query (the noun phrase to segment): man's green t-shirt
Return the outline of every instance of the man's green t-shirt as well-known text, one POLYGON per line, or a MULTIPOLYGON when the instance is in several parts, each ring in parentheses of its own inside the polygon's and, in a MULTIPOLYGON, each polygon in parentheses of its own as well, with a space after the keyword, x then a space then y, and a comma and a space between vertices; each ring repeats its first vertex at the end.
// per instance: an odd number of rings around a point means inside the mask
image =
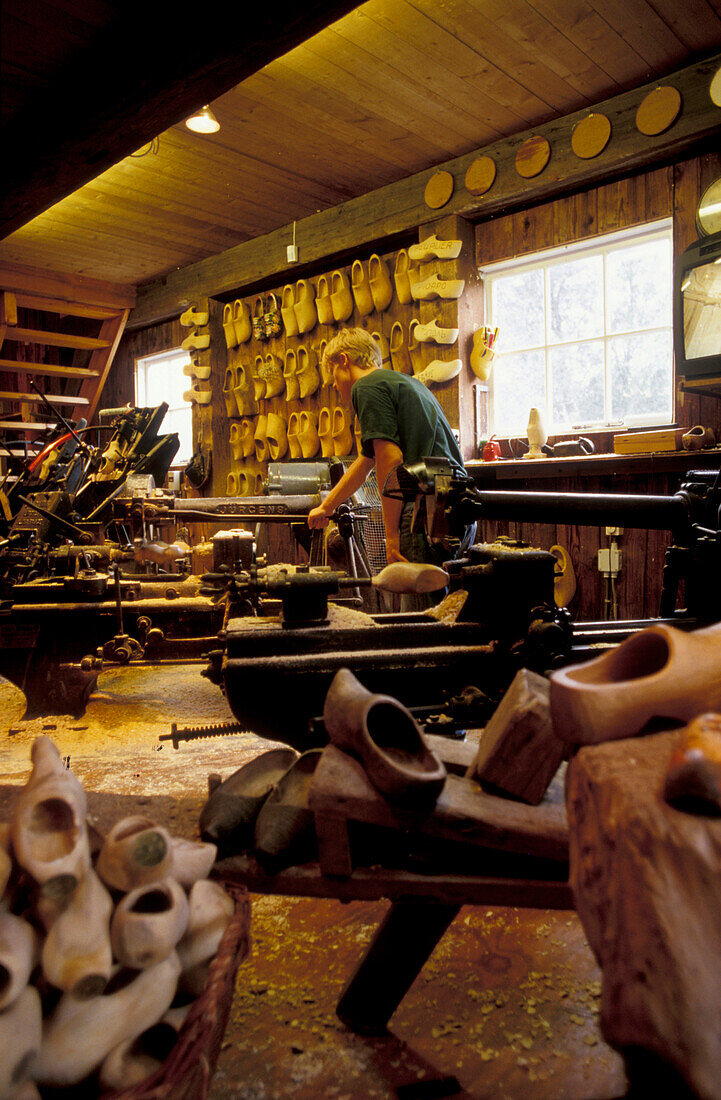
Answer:
POLYGON ((395 443, 402 452, 405 463, 413 463, 430 456, 447 459, 464 474, 464 464, 458 445, 441 407, 434 395, 416 378, 380 367, 356 380, 351 392, 351 400, 361 428, 361 451, 367 457, 374 458, 373 439, 384 439, 395 443))

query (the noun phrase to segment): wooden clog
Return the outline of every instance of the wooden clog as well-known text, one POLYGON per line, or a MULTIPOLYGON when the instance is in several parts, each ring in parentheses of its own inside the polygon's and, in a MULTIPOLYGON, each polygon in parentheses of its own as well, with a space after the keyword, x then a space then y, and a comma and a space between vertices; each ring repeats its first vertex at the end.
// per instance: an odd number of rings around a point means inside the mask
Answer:
POLYGON ((325 354, 326 349, 328 342, 327 340, 321 340, 315 348, 321 377, 321 386, 327 386, 332 385, 333 380, 332 373, 332 367, 325 354))
POLYGON ((450 345, 457 341, 459 329, 439 327, 437 317, 430 322, 425 324, 417 323, 415 330, 415 336, 418 341, 423 342, 431 342, 442 345, 450 345))
POLYGON ((265 340, 265 308, 262 295, 258 295, 255 299, 251 319, 251 327, 253 340, 261 342, 265 340))
POLYGON ((290 459, 298 459, 302 457, 302 452, 299 438, 300 420, 300 414, 297 412, 291 412, 288 422, 287 437, 290 459))
POLYGON ((242 418, 240 425, 240 445, 242 458, 247 458, 254 454, 255 449, 253 421, 248 418, 242 418))
POLYGON ((228 303, 224 306, 223 313, 223 328, 226 346, 229 350, 237 345, 237 339, 235 327, 233 320, 233 303, 228 303))
POLYGON ((322 458, 334 456, 335 452, 332 435, 332 417, 331 410, 328 406, 321 408, 318 423, 318 429, 317 433, 321 448, 322 458))
POLYGON ((18 998, 26 986, 37 961, 38 953, 38 942, 35 930, 27 921, 9 912, 0 912, 0 975, 3 979, 0 983, 0 1014, 9 1008, 18 998))
POLYGON ((374 304, 367 272, 361 260, 354 260, 351 266, 351 284, 356 307, 361 316, 365 316, 373 312, 374 304))
POLYGON ((309 410, 303 410, 300 415, 298 438, 300 443, 302 456, 305 459, 310 459, 317 455, 320 445, 317 424, 318 426, 318 419, 316 414, 309 410))
POLYGON ((304 334, 311 331, 315 326, 318 318, 312 284, 302 279, 296 283, 296 298, 294 307, 299 334, 304 334))
POLYGON ((394 322, 391 329, 389 344, 389 350, 392 369, 400 373, 412 374, 413 370, 406 340, 404 328, 401 322, 394 322))
POLYGON ((411 282, 411 293, 414 300, 424 301, 439 298, 446 300, 459 299, 465 287, 465 279, 443 279, 436 273, 421 280, 411 282))
POLYGON ((182 986, 195 996, 199 996, 206 984, 210 964, 217 953, 220 942, 234 911, 234 903, 219 883, 208 880, 201 880, 192 887, 188 900, 189 917, 186 933, 178 944, 177 953, 182 969, 182 986))
POLYGON ((317 357, 314 349, 301 346, 297 352, 297 377, 299 388, 299 395, 302 400, 316 392, 320 383, 320 374, 318 370, 317 357))
POLYGON ((412 319, 409 324, 408 331, 408 340, 407 349, 411 364, 413 374, 418 374, 422 369, 422 355, 420 343, 416 333, 419 323, 416 319, 412 319))
POLYGON ((270 292, 267 296, 265 305, 264 322, 264 331, 266 339, 274 339, 282 334, 283 328, 281 313, 275 293, 270 292))
POLYGON ((353 299, 346 274, 339 270, 332 272, 331 281, 331 302, 334 320, 338 323, 346 322, 353 314, 353 299))
POLYGON ((186 895, 178 882, 170 877, 159 881, 139 887, 124 896, 115 908, 110 926, 110 936, 115 957, 121 965, 134 970, 146 970, 165 960, 173 951, 188 927, 189 910, 186 895))
POLYGON ((257 417, 254 436, 255 450, 255 454, 257 462, 263 462, 267 460, 268 454, 267 431, 267 414, 262 414, 257 417))
POLYGON ((323 714, 325 729, 334 745, 360 760, 369 778, 376 788, 388 798, 406 804, 435 802, 445 782, 447 769, 428 747, 414 718, 402 703, 387 695, 373 694, 364 687, 348 669, 340 669, 333 678, 325 700, 323 714))
POLYGON ((316 846, 313 815, 308 805, 308 794, 313 774, 323 750, 313 749, 301 754, 275 786, 264 803, 257 818, 255 829, 255 849, 260 858, 284 866, 294 863, 306 862, 314 857, 316 846))
POLYGON ((270 353, 265 356, 263 371, 263 376, 265 380, 266 387, 264 396, 268 399, 275 397, 281 394, 284 388, 285 384, 283 369, 283 360, 275 354, 270 353))
POLYGON ((240 433, 240 424, 236 422, 230 425, 229 438, 229 446, 232 457, 235 462, 241 461, 242 457, 242 451, 240 433))
POLYGON ((336 406, 333 411, 332 418, 332 436, 333 440, 334 454, 339 457, 346 456, 351 453, 353 445, 353 439, 346 411, 342 406, 336 406))
POLYGON ((418 263, 425 262, 435 258, 446 260, 458 258, 462 247, 462 240, 439 240, 435 233, 420 242, 409 247, 408 255, 411 260, 418 263))
POLYGON ((253 328, 248 307, 242 299, 238 299, 233 302, 232 313, 234 327, 236 340, 236 344, 240 345, 249 341, 253 332, 253 328))
POLYGON ((471 370, 482 381, 487 381, 490 375, 495 354, 495 350, 487 344, 487 327, 481 327, 473 334, 473 344, 470 359, 471 370))
POLYGON ((300 388, 297 376, 297 358, 295 350, 290 349, 286 351, 283 373, 285 382, 286 394, 287 401, 299 399, 300 388))
POLYGON ((112 977, 103 994, 86 1001, 78 1000, 67 994, 63 996, 45 1023, 40 1051, 31 1063, 30 1074, 40 1085, 65 1086, 77 1084, 97 1068, 111 1050, 121 1042, 146 1030, 164 1014, 174 997, 181 966, 174 951, 166 960, 138 973, 120 970, 112 977))
POLYGON ((549 550, 556 560, 556 566, 554 572, 554 600, 557 606, 566 608, 575 595, 577 584, 572 561, 566 548, 561 545, 553 545, 549 550))
POLYGON ((91 867, 77 886, 66 909, 56 919, 49 931, 43 945, 41 958, 43 973, 50 984, 80 999, 95 997, 104 989, 110 976, 113 962, 109 927, 113 903, 110 895, 91 867))
POLYGON ((230 470, 226 476, 226 496, 231 497, 241 495, 240 490, 240 484, 239 475, 236 471, 230 470))
POLYGON ((58 877, 76 883, 81 879, 90 865, 90 852, 86 824, 87 802, 81 785, 71 771, 65 768, 56 747, 48 736, 39 736, 32 745, 31 755, 33 767, 29 780, 18 797, 11 825, 13 849, 18 863, 41 885, 58 877))
POLYGON ((268 414, 266 432, 266 436, 270 461, 276 462, 284 456, 287 450, 287 431, 286 422, 284 418, 278 414, 272 412, 268 414))
POLYGON ((721 708, 721 624, 688 633, 660 622, 642 630, 598 658, 551 673, 550 699, 555 732, 567 742, 583 744, 636 736, 654 719, 672 724, 691 721, 697 714, 721 708))
POLYGON ((98 1075, 100 1086, 106 1092, 121 1092, 140 1084, 160 1069, 170 1053, 177 1044, 181 1028, 191 1008, 189 1004, 179 1008, 170 1008, 158 1022, 134 1038, 126 1040, 111 1050, 101 1065, 98 1075))
POLYGON ((393 296, 393 286, 384 260, 377 254, 372 254, 369 260, 369 280, 374 310, 382 313, 391 303, 393 296))
POLYGON ((212 792, 202 809, 199 820, 201 835, 205 840, 217 845, 225 853, 242 851, 252 846, 254 823, 262 804, 274 786, 299 755, 291 748, 269 750, 245 764, 231 775, 212 792))
POLYGON ((40 1052, 42 1039, 42 1013, 40 995, 34 986, 26 986, 10 1007, 0 1013, 0 1050, 2 1054, 0 1061, 0 1097, 11 1099, 15 1094, 14 1089, 20 1087, 32 1071, 32 1067, 40 1052))
POLYGON ((253 395, 255 402, 265 398, 266 394, 265 363, 265 358, 261 355, 256 355, 252 372, 253 390, 253 395))
POLYGON ((138 815, 131 815, 120 820, 109 830, 96 861, 96 871, 104 883, 115 890, 128 891, 140 885, 165 877, 169 872, 172 861, 172 851, 170 837, 166 830, 148 818, 138 815))
POLYGON ((240 415, 235 396, 235 388, 237 384, 237 371, 232 366, 226 369, 223 387, 223 396, 226 408, 226 413, 229 418, 240 415))
POLYGON ((298 334, 298 325, 295 310, 295 288, 293 284, 287 284, 283 289, 281 299, 281 312, 284 328, 287 336, 294 336, 298 334))
POLYGON ((394 280, 397 299, 402 304, 409 304, 412 300, 410 276, 410 264, 408 251, 404 249, 400 249, 396 256, 394 275, 394 280))
POLYGON ((388 338, 383 333, 375 330, 371 335, 373 339, 378 346, 381 354, 381 364, 384 368, 390 365, 390 350, 388 338))
POLYGON ((200 879, 208 877, 215 861, 217 856, 217 846, 212 843, 194 841, 172 835, 171 839, 172 855, 172 878, 182 886, 188 888, 200 879))
POLYGON ((333 324, 335 321, 331 299, 329 281, 328 276, 322 275, 318 278, 316 297, 316 305, 318 320, 320 324, 325 325, 333 324))
POLYGON ((209 319, 209 315, 208 311, 197 310, 194 305, 180 315, 179 322, 183 327, 202 327, 208 324, 209 319))
POLYGON ((461 372, 463 364, 461 359, 456 359, 449 361, 436 359, 430 363, 416 376, 420 382, 427 386, 444 383, 449 381, 456 377, 461 372))
POLYGON ((255 379, 249 367, 242 363, 237 365, 236 376, 236 384, 233 389, 238 413, 241 417, 251 415, 257 411, 257 401, 255 397, 255 379))

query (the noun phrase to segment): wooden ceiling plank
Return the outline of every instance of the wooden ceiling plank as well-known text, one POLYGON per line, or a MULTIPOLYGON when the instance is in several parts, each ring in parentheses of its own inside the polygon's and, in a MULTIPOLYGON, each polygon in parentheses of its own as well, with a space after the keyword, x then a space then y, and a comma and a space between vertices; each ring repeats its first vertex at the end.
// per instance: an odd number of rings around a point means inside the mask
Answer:
POLYGON ((135 300, 135 291, 134 287, 97 279, 84 277, 78 274, 62 275, 21 265, 8 264, 0 259, 0 287, 19 293, 26 292, 51 297, 57 297, 69 302, 88 303, 120 309, 133 307, 135 300))
POLYGON ((13 159, 3 167, 4 189, 0 197, 0 223, 6 235, 162 131, 185 118, 198 105, 212 100, 248 75, 356 6, 357 0, 317 0, 311 5, 240 5, 234 0, 217 0, 211 17, 194 19, 191 34, 183 18, 167 19, 167 8, 128 1, 116 8, 117 18, 85 65, 67 67, 62 81, 56 82, 56 95, 20 112, 0 133, 3 147, 13 149, 13 159), (79 121, 70 129, 64 122, 69 115, 79 121))
POLYGON ((682 64, 687 52, 678 37, 659 15, 648 0, 589 0, 598 14, 610 20, 621 35, 629 42, 640 57, 658 73, 668 72, 682 64))
POLYGON ((403 0, 397 0, 391 5, 369 4, 353 13, 353 19, 344 20, 344 29, 356 19, 365 27, 370 21, 394 36, 394 43, 405 41, 413 47, 422 66, 420 72, 425 81, 436 80, 445 83, 450 73, 460 86, 466 105, 471 92, 476 109, 488 109, 494 125, 498 123, 499 133, 512 133, 520 123, 526 125, 549 117, 549 106, 533 92, 523 88, 489 61, 487 56, 467 44, 403 0), (502 116, 499 109, 506 113, 502 116))
POLYGON ((655 10, 677 36, 687 49, 699 52, 702 56, 707 54, 710 49, 714 49, 721 33, 721 14, 706 0, 652 0, 655 10))
POLYGON ((585 0, 568 0, 561 6, 554 0, 527 0, 532 8, 572 43, 581 50, 619 86, 627 89, 636 83, 638 71, 643 59, 623 37, 585 0))

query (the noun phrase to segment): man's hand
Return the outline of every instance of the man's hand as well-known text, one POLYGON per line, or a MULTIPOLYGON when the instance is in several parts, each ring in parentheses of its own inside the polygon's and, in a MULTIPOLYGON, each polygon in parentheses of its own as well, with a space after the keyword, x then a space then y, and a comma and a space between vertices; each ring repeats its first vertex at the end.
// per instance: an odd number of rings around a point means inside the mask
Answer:
POLYGON ((401 552, 399 546, 400 535, 398 531, 390 535, 386 530, 386 556, 388 564, 396 562, 407 562, 408 560, 401 552))
POLYGON ((312 509, 308 515, 307 520, 309 528, 314 529, 321 529, 326 527, 329 522, 329 517, 322 504, 312 509))

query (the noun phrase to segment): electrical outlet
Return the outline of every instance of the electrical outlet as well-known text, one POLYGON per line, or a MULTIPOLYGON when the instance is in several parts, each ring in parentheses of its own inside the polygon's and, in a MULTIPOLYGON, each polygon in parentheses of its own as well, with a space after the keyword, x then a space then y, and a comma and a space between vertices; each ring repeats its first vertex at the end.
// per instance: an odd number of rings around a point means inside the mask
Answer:
POLYGON ((298 261, 298 248, 295 244, 291 244, 287 246, 287 263, 294 263, 298 261))
POLYGON ((598 554, 598 570, 605 575, 616 576, 621 571, 622 561, 622 553, 616 545, 611 547, 599 549, 598 554))

